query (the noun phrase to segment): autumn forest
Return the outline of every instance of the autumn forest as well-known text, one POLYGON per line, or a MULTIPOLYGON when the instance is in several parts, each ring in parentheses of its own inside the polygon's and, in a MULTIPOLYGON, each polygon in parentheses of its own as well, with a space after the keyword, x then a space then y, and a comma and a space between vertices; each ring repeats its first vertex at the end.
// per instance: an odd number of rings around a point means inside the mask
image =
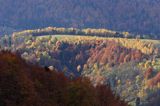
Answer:
POLYGON ((159 12, 160 8, 160 0, 75 0, 0 0, 0 106, 160 106, 160 34, 160 16, 159 12))

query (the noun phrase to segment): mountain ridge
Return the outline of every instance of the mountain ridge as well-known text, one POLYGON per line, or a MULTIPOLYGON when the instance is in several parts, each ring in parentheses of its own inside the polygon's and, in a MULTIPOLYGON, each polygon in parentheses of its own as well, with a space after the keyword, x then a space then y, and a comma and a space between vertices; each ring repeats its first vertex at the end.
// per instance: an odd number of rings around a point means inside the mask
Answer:
POLYGON ((88 27, 93 28, 107 28, 113 30, 122 31, 126 31, 141 34, 159 34, 160 32, 159 28, 160 26, 160 15, 158 10, 159 10, 160 1, 156 0, 140 0, 142 1, 136 0, 132 1, 124 0, 91 0, 93 1, 85 0, 81 0, 77 1, 73 0, 37 0, 31 1, 33 0, 23 0, 25 1, 18 0, 12 1, 14 0, 8 0, 4 1, 0 1, 0 4, 2 4, 0 8, 0 26, 13 27, 11 28, 18 29, 20 28, 25 29, 40 28, 50 26, 63 27, 86 28, 88 27))

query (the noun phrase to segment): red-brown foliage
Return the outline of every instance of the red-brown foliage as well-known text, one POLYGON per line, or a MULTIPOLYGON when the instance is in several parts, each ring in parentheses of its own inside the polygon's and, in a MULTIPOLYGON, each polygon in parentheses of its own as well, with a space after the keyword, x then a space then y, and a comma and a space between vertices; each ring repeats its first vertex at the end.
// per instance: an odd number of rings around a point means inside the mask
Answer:
POLYGON ((98 97, 100 104, 99 102, 100 106, 106 106, 106 104, 109 104, 109 106, 119 106, 117 105, 122 106, 126 106, 126 105, 119 97, 115 97, 115 96, 112 92, 110 88, 104 85, 100 85, 96 87, 98 94, 97 92, 97 97, 98 97), (118 102, 115 102, 116 101, 118 102))
POLYGON ((43 68, 36 66, 27 64, 20 58, 15 54, 11 54, 10 52, 1 52, 0 55, 0 106, 127 106, 127 104, 116 97, 112 92, 109 87, 105 86, 99 86, 95 88, 90 82, 88 79, 86 79, 78 78, 74 80, 70 80, 61 73, 58 73, 54 71, 47 71, 43 68))
POLYGON ((143 53, 141 51, 132 49, 129 49, 119 45, 116 42, 112 41, 108 41, 104 42, 104 41, 102 42, 101 40, 101 43, 97 45, 95 49, 91 49, 91 55, 88 61, 89 64, 92 64, 98 62, 96 63, 103 64, 111 64, 111 66, 118 65, 122 63, 133 61, 140 61, 143 57, 143 53))
POLYGON ((148 68, 148 70, 144 73, 144 77, 147 79, 150 77, 153 71, 153 69, 152 68, 148 68))
POLYGON ((156 76, 152 78, 147 81, 147 85, 150 87, 156 86, 160 81, 160 71, 159 74, 158 72, 156 76))

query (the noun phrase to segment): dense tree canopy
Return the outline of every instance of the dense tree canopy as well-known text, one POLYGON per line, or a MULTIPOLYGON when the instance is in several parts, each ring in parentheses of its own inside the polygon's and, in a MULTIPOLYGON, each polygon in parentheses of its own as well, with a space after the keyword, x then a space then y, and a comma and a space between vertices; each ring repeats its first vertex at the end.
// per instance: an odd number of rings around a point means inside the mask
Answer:
POLYGON ((128 105, 113 93, 109 86, 101 85, 100 85, 96 87, 93 86, 88 79, 77 78, 73 80, 71 80, 65 77, 62 73, 58 73, 53 70, 53 71, 36 66, 24 63, 26 62, 20 58, 16 54, 12 54, 9 52, 3 51, 1 52, 0 53, 0 86, 0 106, 94 106, 126 106, 128 105))
POLYGON ((20 28, 20 29, 33 28, 49 26, 75 27, 84 28, 84 27, 101 28, 106 28, 114 30, 123 31, 127 31, 136 33, 151 34, 156 34, 160 33, 159 26, 160 28, 160 18, 159 9, 160 1, 158 0, 131 0, 133 1, 125 0, 22 0, 5 0, 1 0, 0 3, 1 4, 0 9, 0 26, 2 26, 11 27, 15 29, 20 28))

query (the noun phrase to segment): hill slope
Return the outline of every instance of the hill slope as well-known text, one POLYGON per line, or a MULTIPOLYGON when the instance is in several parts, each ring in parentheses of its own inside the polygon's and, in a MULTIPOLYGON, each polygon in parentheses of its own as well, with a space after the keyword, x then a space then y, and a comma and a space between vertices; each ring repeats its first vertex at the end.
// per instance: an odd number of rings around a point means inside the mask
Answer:
POLYGON ((106 28, 114 30, 123 31, 127 31, 136 33, 147 34, 159 34, 160 32, 160 18, 159 9, 160 1, 156 0, 131 0, 133 1, 125 0, 77 0, 22 0, 4 0, 6 1, 1 0, 0 3, 1 4, 0 9, 0 26, 12 27, 14 29, 30 29, 34 28, 50 26, 63 27, 74 27, 83 28, 87 27, 94 28, 106 28))
POLYGON ((5 51, 6 52, 2 51, 0 54, 1 55, 0 60, 0 106, 76 106, 109 106, 107 105, 114 106, 127 106, 127 104, 115 95, 112 92, 110 88, 104 85, 100 85, 96 87, 92 87, 91 82, 84 78, 79 78, 72 80, 69 79, 65 77, 62 73, 58 73, 54 70, 52 70, 41 68, 37 66, 28 64, 18 56, 9 52, 5 51))
POLYGON ((160 69, 159 65, 160 65, 160 40, 146 40, 138 39, 116 38, 112 38, 96 37, 86 36, 56 35, 48 35, 48 31, 42 29, 40 30, 31 30, 13 34, 12 36, 6 36, 2 37, 0 42, 2 49, 9 49, 14 52, 16 51, 28 62, 33 64, 37 64, 43 67, 47 67, 50 66, 50 68, 54 67, 62 72, 70 78, 75 78, 80 76, 89 78, 94 86, 98 84, 110 84, 112 89, 123 99, 127 100, 131 105, 135 105, 135 98, 139 97, 142 104, 146 106, 152 104, 158 105, 157 101, 159 97, 160 85, 160 76, 159 78, 160 69))

